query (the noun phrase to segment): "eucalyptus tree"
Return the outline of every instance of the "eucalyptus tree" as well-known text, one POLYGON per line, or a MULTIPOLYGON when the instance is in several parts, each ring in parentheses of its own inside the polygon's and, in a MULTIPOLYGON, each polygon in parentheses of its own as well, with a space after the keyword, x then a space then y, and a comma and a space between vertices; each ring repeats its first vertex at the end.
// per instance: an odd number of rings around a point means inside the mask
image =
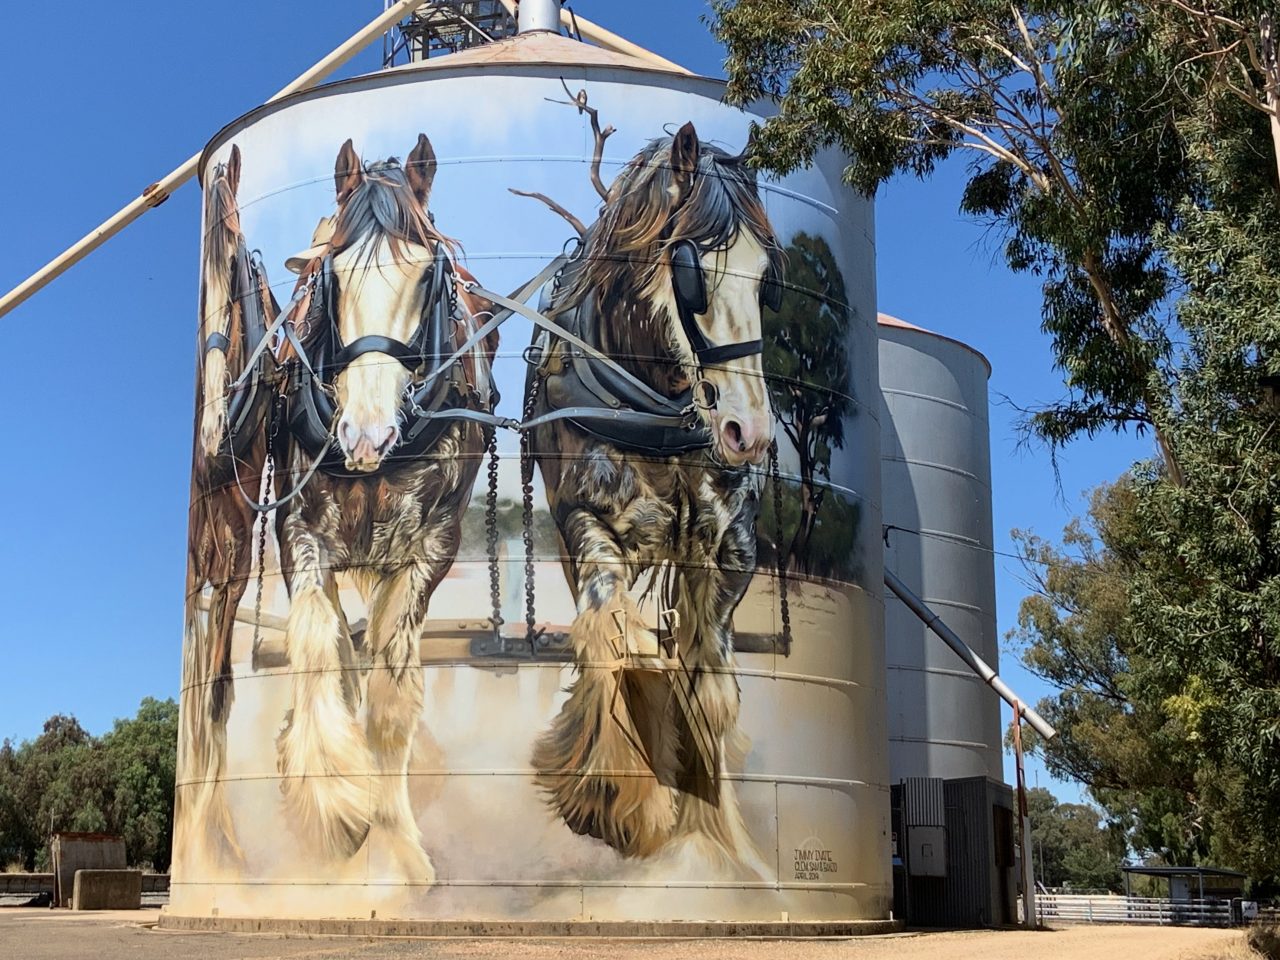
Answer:
POLYGON ((758 165, 781 173, 808 163, 822 147, 833 145, 848 153, 847 183, 869 194, 902 170, 926 178, 948 156, 967 156, 970 171, 960 208, 999 229, 1008 266, 1043 278, 1042 328, 1052 336, 1054 356, 1069 389, 1066 399, 1033 414, 1028 426, 1055 447, 1081 434, 1130 428, 1154 431, 1167 476, 1181 482, 1177 452, 1169 437, 1172 319, 1167 302, 1176 279, 1152 237, 1157 226, 1175 223, 1180 201, 1194 188, 1168 96, 1166 52, 1156 40, 1154 26, 1121 3, 1017 4, 980 0, 713 0, 713 30, 728 50, 729 98, 738 103, 773 97, 779 110, 758 129, 753 154, 758 165))

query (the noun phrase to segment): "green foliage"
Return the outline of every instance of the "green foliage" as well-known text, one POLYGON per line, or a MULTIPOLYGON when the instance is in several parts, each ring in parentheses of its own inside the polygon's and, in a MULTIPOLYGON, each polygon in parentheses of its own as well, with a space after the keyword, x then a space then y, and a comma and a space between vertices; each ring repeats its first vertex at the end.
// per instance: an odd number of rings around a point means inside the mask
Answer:
POLYGON ((94 738, 72 717, 57 715, 47 720, 40 736, 17 745, 7 740, 0 747, 0 861, 19 862, 29 871, 46 865, 48 836, 58 831, 98 831, 122 834, 131 861, 167 870, 171 857, 178 710, 174 701, 146 698, 134 719, 117 721, 113 730, 102 738, 94 738))
POLYGON ((1152 236, 1156 226, 1175 221, 1180 200, 1193 189, 1181 140, 1168 105, 1170 56, 1160 39, 1159 24, 1134 15, 1137 4, 1103 2, 1014 5, 994 0, 853 0, 713 0, 713 30, 728 48, 729 99, 740 104, 765 97, 778 99, 778 114, 764 123, 753 146, 755 162, 779 173, 810 163, 822 147, 837 146, 851 158, 844 177, 854 187, 870 194, 900 170, 926 176, 957 150, 970 158, 970 176, 960 204, 964 212, 988 222, 1003 239, 1008 266, 1044 278, 1043 329, 1053 337, 1054 356, 1071 392, 1066 400, 1031 417, 1029 427, 1053 445, 1103 429, 1152 428, 1163 441, 1161 421, 1168 406, 1169 317, 1165 302, 1174 279, 1152 236))
MULTIPOLYGON (((1222 693, 1231 683, 1220 676, 1207 684, 1202 673, 1227 652, 1213 649, 1194 621, 1223 614, 1220 597, 1181 560, 1181 545, 1166 542, 1166 523, 1146 482, 1124 480, 1094 493, 1087 523, 1074 520, 1064 534, 1064 550, 1028 534, 1018 534, 1033 592, 1021 604, 1017 629, 1012 632, 1026 666, 1060 691, 1038 707, 1059 732, 1053 742, 1032 742, 1053 775, 1083 782, 1139 856, 1170 864, 1212 864, 1240 869, 1264 884, 1280 867, 1280 838, 1273 829, 1277 796, 1269 778, 1271 757, 1259 764, 1253 746, 1260 735, 1255 727, 1232 727, 1222 693), (1154 606, 1150 592, 1155 584, 1177 607, 1154 606)), ((1234 628, 1217 635, 1229 650, 1239 643, 1234 628)), ((1181 489, 1164 482, 1156 487, 1164 494, 1181 489)), ((1237 659, 1250 660, 1249 650, 1236 650, 1237 659)))
POLYGON ((1280 821, 1280 495, 1280 439, 1275 408, 1265 402, 1261 379, 1280 370, 1280 213, 1265 118, 1244 104, 1226 101, 1182 125, 1206 189, 1203 200, 1186 200, 1181 229, 1162 238, 1187 287, 1177 306, 1189 343, 1176 383, 1179 414, 1171 424, 1187 481, 1186 488, 1174 488, 1149 469, 1137 471, 1137 518, 1147 547, 1130 586, 1135 631, 1168 714, 1183 725, 1202 760, 1202 793, 1241 827, 1219 836, 1223 852, 1257 876, 1280 877, 1280 845, 1274 825, 1280 821))
POLYGON ((1141 556, 1144 531, 1136 518, 1137 502, 1132 483, 1122 482, 1096 490, 1086 522, 1075 520, 1067 527, 1061 549, 1029 533, 1015 531, 1033 592, 1021 602, 1017 628, 1009 634, 1019 648, 1025 666, 1060 691, 1056 697, 1041 702, 1039 708, 1059 734, 1047 744, 1032 741, 1054 776, 1086 784, 1113 822, 1125 830, 1135 851, 1171 863, 1199 863, 1208 851, 1199 804, 1194 799, 1196 763, 1182 724, 1166 712, 1159 696, 1149 697, 1148 666, 1134 631, 1128 589, 1141 556))
POLYGON ((1107 890, 1118 892, 1122 889, 1121 867, 1126 853, 1125 834, 1116 824, 1103 824, 1104 813, 1091 805, 1059 803, 1046 788, 1033 788, 1027 791, 1028 810, 1031 821, 1031 846, 1035 877, 1050 888, 1068 887, 1079 890, 1107 890))
POLYGON ((1249 948, 1265 960, 1280 960, 1280 926, 1270 923, 1252 925, 1246 933, 1246 942, 1249 948))
MULTIPOLYGON (((843 447, 846 420, 854 415, 846 347, 850 317, 845 281, 829 245, 823 238, 801 232, 787 246, 787 284, 778 313, 766 312, 764 319, 764 364, 777 423, 797 455, 799 485, 784 491, 782 528, 789 540, 783 548, 789 566, 812 576, 848 576, 859 508, 829 488, 832 451, 843 447)), ((772 488, 766 491, 760 526, 761 558, 778 556, 772 488)))
POLYGON ((157 870, 167 870, 171 857, 178 721, 178 709, 174 701, 144 698, 135 718, 116 721, 113 730, 102 738, 100 745, 111 788, 107 809, 108 820, 125 839, 126 847, 136 862, 149 861, 157 870))

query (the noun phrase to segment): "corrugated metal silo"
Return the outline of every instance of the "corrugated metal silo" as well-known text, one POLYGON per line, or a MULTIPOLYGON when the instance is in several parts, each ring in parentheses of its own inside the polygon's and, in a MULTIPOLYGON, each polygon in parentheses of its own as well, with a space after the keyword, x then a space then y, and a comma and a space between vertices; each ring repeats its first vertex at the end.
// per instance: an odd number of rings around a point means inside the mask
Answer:
POLYGON ((722 104, 723 86, 541 32, 322 88, 260 108, 227 127, 206 149, 204 306, 172 917, 320 917, 542 923, 593 921, 851 922, 888 918, 890 900, 872 205, 843 188, 835 155, 778 183, 761 181, 736 159, 754 117, 722 104), (504 322, 492 363, 478 337, 509 291, 533 305, 504 322), (236 328, 276 329, 268 289, 284 307, 269 359, 235 343, 236 328), (261 523, 237 505, 287 498, 261 523), (475 416, 448 420, 437 441, 432 413, 457 407, 475 416), (546 418, 523 451, 516 422, 546 418), (382 229, 396 241, 362 247, 362 231, 382 229), (442 363, 450 393, 435 395, 429 373, 442 363), (254 393, 246 353, 258 363, 265 394, 254 393), (774 575, 778 554, 791 558, 784 581, 774 575), (538 316, 559 326, 534 338, 538 316))
MULTIPOLYGON (((884 562, 993 667, 998 665, 992 527, 991 472, 987 383, 991 368, 983 356, 967 345, 882 314, 879 318, 883 509, 889 539, 884 562)), ((892 783, 908 777, 958 778, 983 775, 1002 781, 1001 733, 998 698, 895 597, 886 602, 886 656, 888 672, 890 770, 892 783)))

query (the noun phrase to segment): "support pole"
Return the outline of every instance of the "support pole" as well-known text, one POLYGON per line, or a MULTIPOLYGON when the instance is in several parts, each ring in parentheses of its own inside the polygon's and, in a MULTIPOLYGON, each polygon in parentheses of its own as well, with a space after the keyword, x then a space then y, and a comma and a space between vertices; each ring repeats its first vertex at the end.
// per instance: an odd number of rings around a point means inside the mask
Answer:
POLYGON ((1031 825, 1026 793, 1025 770, 1021 734, 1021 719, 1016 705, 1015 714, 1012 720, 1012 729, 1015 752, 1019 830, 1022 850, 1023 914, 1024 925, 1030 928, 1035 928, 1037 924, 1035 901, 1036 896, 1031 851, 1031 825))
POLYGON ((903 583, 896 575, 886 568, 884 572, 884 583, 930 630, 947 644, 961 659, 964 663, 1014 709, 1015 715, 1027 721, 1030 726, 1048 740, 1057 735, 1055 729, 1034 710, 1021 702, 1014 692, 984 660, 942 621, 940 617, 903 583))
MULTIPOLYGON (((661 68, 688 75, 691 71, 647 49, 629 41, 580 16, 576 16, 576 26, 583 37, 606 49, 625 54, 641 59, 661 68)), ((569 26, 575 19, 566 11, 562 10, 562 25, 569 26)))
MULTIPOLYGON (((163 178, 144 189, 142 194, 5 295, 0 300, 0 316, 3 316, 139 218, 148 210, 158 206, 196 173, 201 154, 197 153, 163 178)), ((271 102, 312 87, 348 62, 363 48, 427 0, 399 0, 346 41, 277 93, 266 102, 271 102)))

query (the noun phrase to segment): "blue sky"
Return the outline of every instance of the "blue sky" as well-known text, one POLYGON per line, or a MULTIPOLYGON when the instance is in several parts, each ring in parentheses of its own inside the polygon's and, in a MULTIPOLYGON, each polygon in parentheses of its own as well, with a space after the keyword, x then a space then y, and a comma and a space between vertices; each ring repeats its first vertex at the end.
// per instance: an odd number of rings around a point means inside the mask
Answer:
MULTIPOLYGON (((73 712, 95 733, 134 711, 142 696, 177 696, 189 475, 199 232, 199 191, 191 185, 0 323, 0 436, 2 440, 0 571, 0 737, 30 737, 52 712, 73 712)), ((271 94, 378 12, 381 0, 231 0, 195 8, 156 0, 125 0, 83 30, 36 4, 6 4, 0 14, 0 121, 7 133, 0 157, 0 286, 11 286, 192 153, 227 122, 271 94)), ((877 200, 880 309, 975 345, 992 361, 992 442, 997 550, 1011 550, 1007 532, 1015 526, 1054 536, 1081 504, 1081 493, 1151 453, 1147 442, 1123 437, 1078 443, 1060 457, 1061 489, 1046 451, 1019 447, 1014 408, 1054 400, 1063 390, 1039 326, 1040 298, 1035 279, 1010 275, 993 240, 957 213, 964 165, 953 162, 930 182, 894 181, 877 200)), ((699 19, 706 7, 695 0, 652 0, 642 5, 578 0, 578 12, 703 74, 720 76, 722 56, 699 19)), ((1017 561, 996 557, 1000 631, 1012 625, 1023 590, 1017 561)), ((1001 672, 1031 701, 1046 692, 1007 655, 1001 672)), ((348 76, 377 68, 381 49, 371 49, 343 72, 348 76)), ((1034 765, 1030 778, 1069 798, 1079 793, 1072 785, 1053 784, 1034 765)))

